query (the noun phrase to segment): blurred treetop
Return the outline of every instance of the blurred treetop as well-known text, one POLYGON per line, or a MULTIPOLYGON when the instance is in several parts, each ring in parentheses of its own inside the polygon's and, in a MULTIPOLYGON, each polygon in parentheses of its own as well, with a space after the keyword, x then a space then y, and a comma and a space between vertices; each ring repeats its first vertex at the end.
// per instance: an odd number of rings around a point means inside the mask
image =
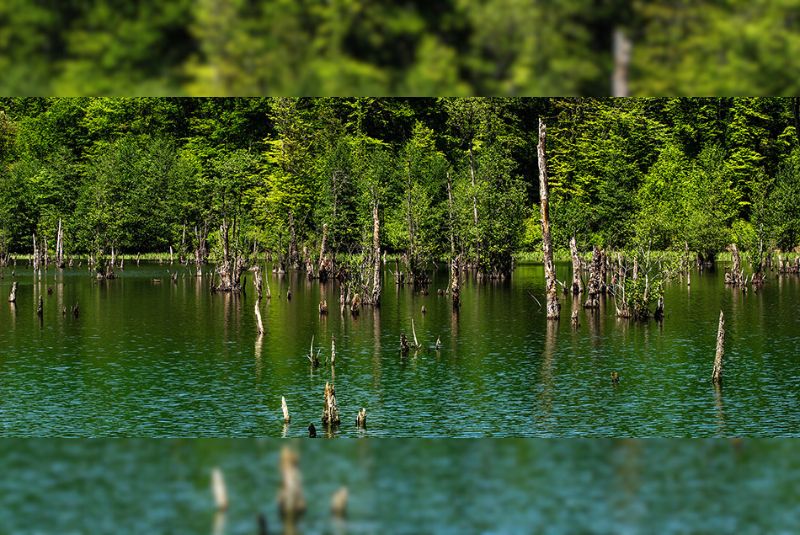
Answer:
POLYGON ((4 0, 0 5, 0 94, 9 95, 359 95, 609 95, 615 64, 615 34, 631 45, 630 62, 623 67, 629 93, 635 95, 713 94, 718 95, 791 95, 800 92, 800 0, 656 0, 462 0, 393 2, 357 0, 276 0, 259 2, 255 0, 4 0))

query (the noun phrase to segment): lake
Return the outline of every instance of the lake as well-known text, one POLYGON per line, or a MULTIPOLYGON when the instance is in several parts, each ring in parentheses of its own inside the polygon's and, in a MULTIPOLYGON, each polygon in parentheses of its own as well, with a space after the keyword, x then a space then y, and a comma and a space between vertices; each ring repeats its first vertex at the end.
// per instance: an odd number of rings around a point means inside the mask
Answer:
POLYGON ((800 454, 792 440, 522 440, 366 440, 358 441, 197 439, 150 440, 134 439, 109 440, 9 439, 0 441, 0 520, 7 533, 172 533, 255 534, 258 514, 265 515, 271 533, 281 532, 276 504, 279 451, 287 443, 298 451, 308 510, 298 526, 300 533, 620 533, 794 533, 800 523, 797 482, 800 477, 800 454), (218 466, 224 474, 230 505, 225 515, 216 515, 210 489, 210 471, 218 466), (348 513, 345 521, 332 519, 328 508, 332 494, 343 485, 349 489, 348 513))
MULTIPOLYGON (((450 300, 435 291, 448 285, 445 270, 435 272, 428 296, 395 285, 387 272, 380 310, 363 309, 358 318, 338 311, 338 282, 308 282, 302 273, 266 274, 273 297, 260 303, 266 334, 257 337, 251 272, 247 274, 247 295, 211 294, 209 276, 198 280, 186 266, 130 263, 116 280, 96 281, 86 269, 48 270, 35 282, 30 268, 4 269, 0 291, 0 435, 12 437, 303 437, 312 421, 319 430, 325 382, 333 380, 343 422, 332 436, 451 437, 800 437, 800 277, 771 275, 763 290, 746 292, 724 287, 722 270, 693 273, 691 287, 676 279, 665 290, 666 316, 662 324, 616 319, 610 299, 596 313, 581 309, 579 328, 570 326, 570 300, 564 301, 560 323, 548 326, 543 309, 543 269, 541 264, 520 264, 509 281, 479 284, 469 280, 463 284, 461 311, 453 315, 450 300), (719 392, 710 383, 719 310, 725 311, 727 336, 723 388, 719 392), (401 331, 411 336, 412 317, 423 351, 402 359, 398 348, 401 331), (313 371, 306 357, 312 338, 324 365, 313 371), (360 407, 367 408, 367 430, 358 430, 353 422, 360 407), (5 302, 13 279, 19 282, 16 307, 5 302), (283 426, 280 396, 285 396, 293 421, 283 426), (335 336, 336 369, 324 364, 335 336), (320 317, 317 306, 322 297, 330 302, 330 314, 320 317), (40 294, 45 302, 42 321, 37 317, 36 306, 40 294), (167 269, 178 270, 177 283, 171 283, 167 269), (610 372, 619 372, 620 384, 611 385, 610 372), (79 304, 77 319, 68 309, 79 304)), ((559 280, 570 280, 570 265, 557 264, 559 280)))

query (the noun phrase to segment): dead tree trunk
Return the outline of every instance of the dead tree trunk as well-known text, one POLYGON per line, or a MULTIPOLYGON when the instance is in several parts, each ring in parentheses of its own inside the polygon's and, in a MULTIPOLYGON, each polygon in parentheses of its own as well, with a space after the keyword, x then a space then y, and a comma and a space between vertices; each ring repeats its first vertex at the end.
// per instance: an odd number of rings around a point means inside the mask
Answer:
POLYGON ((244 258, 237 252, 231 251, 230 240, 231 231, 236 234, 236 226, 235 219, 232 225, 232 229, 224 217, 220 230, 220 239, 222 240, 223 256, 222 261, 217 268, 218 275, 220 276, 220 283, 215 289, 216 291, 231 292, 237 292, 241 291, 240 279, 244 268, 244 258))
POLYGON ((577 295, 583 292, 583 285, 581 277, 581 261, 579 256, 575 237, 573 236, 570 240, 570 248, 572 263, 572 281, 571 290, 573 295, 577 295))
POLYGON ((289 252, 289 262, 291 267, 295 269, 299 268, 299 254, 297 246, 296 234, 295 229, 293 211, 289 209, 288 214, 288 222, 290 237, 289 252))
POLYGON ((473 205, 473 221, 475 233, 475 249, 474 264, 476 267, 479 263, 480 255, 480 240, 478 230, 478 226, 479 218, 478 220, 477 198, 475 193, 476 187, 475 167, 472 143, 470 140, 469 153, 469 160, 471 183, 473 193, 472 197, 473 205))
POLYGON ((725 335, 724 324, 724 316, 723 311, 720 311, 715 358, 712 373, 712 382, 715 384, 722 384, 722 379, 725 335))
POLYGON ((537 147, 540 185, 541 211, 541 220, 543 240, 544 264, 547 304, 547 319, 558 319, 560 315, 560 305, 558 301, 556 272, 554 267, 549 212, 549 195, 545 148, 546 126, 543 120, 539 117, 539 139, 537 147))
POLYGON ((377 201, 373 201, 373 232, 372 255, 372 284, 370 304, 374 306, 379 306, 380 302, 381 286, 381 266, 380 243, 380 225, 378 205, 377 201))
POLYGON ((450 278, 451 276, 450 288, 453 310, 458 310, 460 306, 460 270, 459 265, 460 255, 452 259, 451 264, 450 278))
POLYGON ((56 268, 62 269, 65 267, 63 251, 63 234, 62 221, 60 217, 58 225, 56 247, 56 268))
POLYGON ((725 284, 735 286, 744 286, 745 282, 743 271, 741 267, 741 259, 739 251, 735 244, 731 244, 730 248, 731 250, 733 264, 731 271, 725 273, 725 284))
POLYGON ((447 174, 447 183, 448 205, 449 228, 449 232, 451 255, 451 259, 454 259, 456 255, 455 236, 454 227, 454 216, 453 205, 452 188, 450 172, 448 169, 447 174))
MULTIPOLYGON (((587 291, 587 299, 584 305, 584 308, 590 308, 594 309, 599 307, 600 282, 601 270, 601 263, 602 259, 599 247, 594 246, 593 251, 593 255, 589 270, 589 275, 587 291)), ((624 280, 620 280, 620 284, 624 284, 624 280)))
POLYGON ((327 246, 328 226, 327 223, 323 225, 318 270, 319 278, 321 282, 326 282, 329 274, 332 270, 332 266, 330 261, 327 257, 327 246))
POLYGON ((15 280, 12 284, 12 286, 10 294, 8 300, 11 304, 16 302, 16 295, 18 283, 15 280))
POLYGON ((255 266, 253 269, 253 281, 257 296, 257 298, 259 301, 262 297, 262 278, 259 266, 255 266))
POLYGON ((299 462, 297 453, 285 446, 281 451, 280 461, 281 485, 278 497, 279 512, 282 519, 288 524, 293 525, 302 515, 306 509, 306 502, 303 494, 302 485, 302 477, 298 466, 299 462))
POLYGON ((37 246, 36 234, 34 232, 33 237, 33 256, 32 260, 34 273, 39 270, 39 250, 37 246))

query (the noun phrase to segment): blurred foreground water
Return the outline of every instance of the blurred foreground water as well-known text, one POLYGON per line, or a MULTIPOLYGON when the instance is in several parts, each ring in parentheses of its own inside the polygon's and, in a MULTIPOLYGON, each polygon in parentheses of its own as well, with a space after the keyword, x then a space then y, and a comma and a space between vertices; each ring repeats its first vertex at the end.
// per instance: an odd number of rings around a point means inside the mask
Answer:
POLYGON ((792 440, 606 440, 565 439, 427 440, 388 439, 360 441, 199 439, 129 440, 6 439, 0 442, 0 524, 4 533, 194 533, 256 534, 258 513, 265 515, 271 533, 283 532, 275 502, 280 480, 278 466, 281 447, 289 446, 298 452, 308 510, 297 527, 299 533, 541 533, 688 533, 792 533, 800 523, 800 452, 792 440), (209 483, 214 466, 222 469, 231 505, 225 515, 216 514, 209 483), (344 485, 350 497, 346 520, 333 520, 330 511, 331 495, 344 485))

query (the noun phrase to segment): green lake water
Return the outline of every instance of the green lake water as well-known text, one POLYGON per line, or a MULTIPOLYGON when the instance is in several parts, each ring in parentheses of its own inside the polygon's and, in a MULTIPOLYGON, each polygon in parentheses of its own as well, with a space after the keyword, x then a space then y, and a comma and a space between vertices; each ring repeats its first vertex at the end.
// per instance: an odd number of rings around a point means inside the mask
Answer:
MULTIPOLYGON (((0 433, 6 437, 304 437, 310 421, 320 428, 324 384, 334 380, 343 421, 334 436, 449 437, 706 437, 727 436, 800 437, 800 276, 772 276, 762 290, 745 292, 724 287, 721 270, 693 274, 691 288, 676 280, 666 288, 666 317, 663 323, 636 323, 615 318, 610 298, 597 313, 581 309, 579 328, 570 326, 571 300, 563 301, 561 322, 549 326, 536 299, 543 301, 543 266, 525 263, 516 269, 511 280, 501 283, 464 283, 461 312, 454 316, 449 300, 435 291, 447 285, 447 273, 437 271, 427 297, 386 280, 380 310, 363 309, 359 317, 338 314, 338 283, 307 282, 301 274, 267 275, 273 297, 260 303, 266 334, 256 336, 252 274, 248 274, 246 296, 211 294, 209 278, 198 279, 180 265, 176 285, 169 281, 166 265, 128 266, 116 280, 96 282, 85 269, 49 270, 35 281, 30 268, 5 269, 0 285, 0 433), (727 327, 724 386, 717 392, 710 383, 719 310, 725 310, 727 327), (323 362, 336 338, 336 366, 311 370, 306 356, 313 336, 323 362), (424 350, 403 360, 399 352, 400 332, 411 334, 411 319, 424 350), (369 413, 367 431, 357 431, 353 420, 361 406, 369 413), (280 407, 281 396, 286 396, 293 423, 284 427, 280 407), (17 305, 5 302, 13 279, 19 282, 17 305), (320 317, 316 308, 322 296, 331 304, 329 316, 320 317), (61 311, 77 303, 81 310, 78 319, 61 311), (35 310, 40 294, 45 302, 41 323, 35 310), (620 384, 612 387, 609 372, 620 372, 620 384), (438 336, 443 344, 439 351, 432 349, 438 336)), ((558 264, 559 279, 569 280, 569 265, 558 264)))
MULTIPOLYGON (((288 441, 299 453, 307 511, 297 528, 299 533, 633 533, 795 533, 800 522, 799 492, 800 456, 793 440, 517 440, 414 440, 388 439, 357 441, 288 441), (329 505, 332 494, 344 485, 349 491, 348 514, 344 521, 331 518, 329 505)), ((252 440, 152 440, 126 439, 76 440, 11 439, 0 441, 0 521, 3 533, 167 533, 256 534, 258 514, 264 514, 272 534, 282 532, 276 504, 279 483, 278 458, 285 441, 274 439, 252 440), (224 516, 215 513, 210 486, 210 471, 218 466, 224 474, 230 505, 224 516)))

